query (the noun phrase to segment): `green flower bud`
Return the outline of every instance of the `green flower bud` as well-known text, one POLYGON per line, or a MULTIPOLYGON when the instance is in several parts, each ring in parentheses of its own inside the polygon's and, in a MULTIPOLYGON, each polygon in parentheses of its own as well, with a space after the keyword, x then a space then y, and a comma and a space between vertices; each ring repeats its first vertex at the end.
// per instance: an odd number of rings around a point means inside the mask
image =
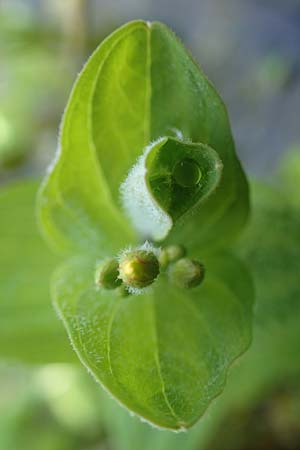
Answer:
POLYGON ((183 246, 179 245, 171 245, 162 249, 159 257, 159 261, 162 268, 163 268, 167 267, 170 263, 174 262, 181 258, 185 256, 186 252, 185 248, 183 246))
POLYGON ((178 162, 175 166, 173 170, 173 177, 175 181, 179 186, 184 187, 190 188, 196 186, 200 181, 202 174, 199 166, 197 162, 192 159, 187 158, 178 162))
POLYGON ((192 288, 198 286, 203 280, 205 272, 204 266, 200 262, 186 258, 182 258, 170 266, 169 273, 169 277, 172 283, 180 287, 185 288, 192 288))
POLYGON ((125 284, 130 287, 139 289, 145 287, 149 285, 155 280, 159 273, 159 263, 157 258, 152 251, 144 250, 136 250, 127 253, 122 257, 119 266, 120 277, 125 284))
POLYGON ((114 289, 121 285, 122 281, 119 278, 119 265, 117 259, 110 259, 103 262, 98 266, 96 270, 95 281, 97 285, 105 289, 114 289))

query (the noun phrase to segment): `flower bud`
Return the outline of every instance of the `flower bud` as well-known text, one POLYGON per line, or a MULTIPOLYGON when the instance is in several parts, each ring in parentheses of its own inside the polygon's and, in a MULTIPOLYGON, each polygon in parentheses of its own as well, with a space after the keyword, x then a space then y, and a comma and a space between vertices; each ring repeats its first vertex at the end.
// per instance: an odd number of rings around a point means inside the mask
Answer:
POLYGON ((171 245, 162 249, 159 257, 159 261, 162 268, 166 268, 169 264, 174 262, 185 256, 186 252, 185 248, 183 246, 179 245, 171 245))
POLYGON ((204 266, 200 262, 186 258, 182 258, 170 266, 169 273, 169 277, 172 283, 180 287, 185 288, 192 288, 198 286, 203 280, 205 272, 204 266))
POLYGON ((110 259, 103 262, 98 266, 96 270, 95 281, 97 285, 105 289, 114 289, 121 285, 122 281, 119 278, 119 265, 117 259, 110 259))
POLYGON ((120 277, 125 284, 130 287, 140 289, 145 287, 151 284, 159 274, 159 263, 157 258, 152 251, 144 250, 135 250, 127 253, 121 258, 119 266, 120 277))

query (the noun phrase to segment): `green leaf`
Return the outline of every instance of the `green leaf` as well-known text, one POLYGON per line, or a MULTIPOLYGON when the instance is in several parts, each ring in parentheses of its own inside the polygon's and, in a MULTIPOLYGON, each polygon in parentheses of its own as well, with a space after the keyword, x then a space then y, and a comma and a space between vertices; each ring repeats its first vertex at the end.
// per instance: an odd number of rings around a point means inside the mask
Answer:
POLYGON ((248 190, 245 177, 236 157, 226 110, 217 93, 181 43, 165 25, 155 22, 134 21, 118 29, 101 44, 89 60, 76 82, 63 119, 58 156, 53 168, 42 189, 39 202, 41 222, 46 236, 56 248, 66 250, 73 248, 107 254, 137 239, 119 208, 119 189, 136 160, 150 142, 164 136, 181 135, 185 141, 207 145, 216 151, 223 165, 223 172, 219 187, 201 206, 198 212, 173 230, 170 236, 171 241, 186 242, 191 249, 200 248, 204 250, 228 244, 244 224, 248 213, 248 190), (192 234, 193 238, 191 242, 186 238, 192 234))
POLYGON ((123 203, 136 228, 146 237, 150 236, 158 241, 164 238, 177 220, 194 211, 216 188, 220 181, 222 170, 222 164, 216 152, 207 145, 191 143, 172 138, 165 137, 156 141, 147 148, 144 154, 130 172, 122 186, 123 203))
POLYGON ((38 183, 29 181, 15 184, 3 189, 0 193, 0 331, 0 358, 20 360, 26 362, 42 363, 75 361, 73 355, 66 339, 63 328, 57 319, 51 304, 49 293, 49 278, 51 273, 58 261, 56 257, 52 256, 38 233, 35 221, 34 204, 38 183))
POLYGON ((115 397, 132 411, 152 423, 164 428, 185 429, 194 424, 205 411, 210 403, 223 389, 228 368, 237 357, 248 347, 250 342, 252 287, 248 274, 238 260, 225 254, 217 258, 208 258, 204 261, 208 274, 202 285, 196 289, 188 291, 176 288, 167 282, 165 273, 161 275, 150 290, 141 295, 134 295, 123 298, 110 291, 97 290, 94 283, 94 263, 79 258, 73 259, 58 270, 54 279, 53 293, 57 309, 64 322, 73 345, 82 362, 100 383, 115 397))

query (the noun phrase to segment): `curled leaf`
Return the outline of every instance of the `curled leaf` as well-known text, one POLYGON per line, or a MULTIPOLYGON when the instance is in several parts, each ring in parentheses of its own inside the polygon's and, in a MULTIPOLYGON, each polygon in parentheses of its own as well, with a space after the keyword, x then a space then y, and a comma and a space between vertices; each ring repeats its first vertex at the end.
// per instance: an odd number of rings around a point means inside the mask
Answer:
POLYGON ((216 152, 207 145, 181 141, 170 137, 164 137, 149 145, 129 174, 121 188, 123 204, 134 225, 142 235, 158 240, 165 238, 175 222, 183 216, 199 206, 216 188, 220 181, 222 170, 222 163, 216 152))

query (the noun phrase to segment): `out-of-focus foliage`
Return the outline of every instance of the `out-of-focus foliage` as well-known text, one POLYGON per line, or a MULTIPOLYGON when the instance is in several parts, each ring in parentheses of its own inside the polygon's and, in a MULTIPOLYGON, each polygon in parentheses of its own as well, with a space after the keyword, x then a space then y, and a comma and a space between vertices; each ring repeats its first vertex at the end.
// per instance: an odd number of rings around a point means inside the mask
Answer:
POLYGON ((300 145, 293 145, 289 150, 289 151, 283 159, 278 171, 277 175, 279 179, 278 188, 282 186, 284 187, 283 191, 285 195, 284 201, 289 203, 299 210, 300 208, 300 145))
POLYGON ((84 373, 66 365, 61 364, 44 366, 32 372, 21 366, 6 366, 0 365, 0 450, 30 450, 100 450, 104 436, 102 421, 102 406, 92 386, 84 373))
POLYGON ((51 304, 50 295, 50 276, 57 263, 57 258, 50 253, 39 234, 37 227, 34 210, 35 198, 38 182, 32 181, 28 182, 20 182, 0 191, 0 337, 0 358, 39 363, 74 361, 73 353, 67 340, 62 325, 58 320, 51 304))
POLYGON ((59 35, 56 30, 37 22, 34 18, 24 14, 12 15, 0 13, 0 48, 1 60, 0 83, 0 168, 12 167, 18 165, 33 150, 38 146, 42 146, 42 133, 51 132, 57 125, 57 119, 63 107, 64 92, 69 85, 74 70, 60 49, 59 35))
POLYGON ((0 7, 0 167, 0 174, 5 169, 10 169, 10 176, 13 169, 30 160, 29 170, 38 170, 50 161, 55 149, 60 118, 73 80, 83 61, 86 57, 102 39, 107 29, 111 30, 111 21, 94 30, 87 28, 85 13, 87 5, 85 1, 70 0, 64 9, 54 2, 46 6, 40 2, 40 8, 34 8, 30 2, 5 2, 5 5, 0 7), (55 21, 50 21, 51 12, 57 13, 60 9, 62 16, 55 21), (44 5, 46 17, 40 17, 44 5))

